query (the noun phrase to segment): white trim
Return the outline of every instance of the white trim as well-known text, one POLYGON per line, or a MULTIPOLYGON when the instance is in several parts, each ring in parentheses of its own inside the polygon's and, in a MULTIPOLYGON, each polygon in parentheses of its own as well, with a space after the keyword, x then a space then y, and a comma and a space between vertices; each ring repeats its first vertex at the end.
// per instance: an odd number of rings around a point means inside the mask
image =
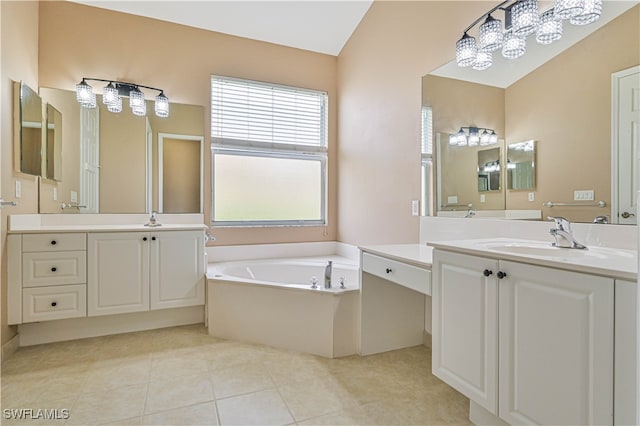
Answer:
POLYGON ((20 346, 25 346, 62 341, 147 330, 184 325, 204 323, 204 305, 189 307, 157 310, 124 314, 58 320, 24 324, 19 326, 20 346))
POLYGON ((147 158, 146 165, 146 197, 147 213, 151 213, 153 209, 152 202, 153 197, 152 190, 153 156, 153 132, 148 117, 146 117, 146 154, 147 158))
POLYGON ((640 72, 640 65, 638 65, 611 74, 612 101, 611 106, 611 194, 611 212, 610 223, 615 224, 619 223, 618 176, 618 120, 619 112, 618 108, 619 94, 619 81, 625 77, 640 72))
POLYGON ((164 139, 166 138, 191 141, 200 141, 200 147, 200 204, 199 213, 203 213, 204 203, 204 137, 202 136, 187 135, 181 134, 159 133, 158 136, 158 156, 157 154, 158 162, 158 212, 163 213, 163 151, 164 139))

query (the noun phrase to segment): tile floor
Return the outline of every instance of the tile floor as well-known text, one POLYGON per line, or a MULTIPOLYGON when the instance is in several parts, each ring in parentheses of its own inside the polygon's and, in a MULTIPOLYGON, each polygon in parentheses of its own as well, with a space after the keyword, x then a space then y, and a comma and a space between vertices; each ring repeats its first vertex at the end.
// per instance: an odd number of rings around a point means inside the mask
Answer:
POLYGON ((364 357, 353 356, 339 359, 330 359, 266 347, 223 340, 208 336, 203 325, 194 325, 21 348, 2 363, 2 409, 1 424, 74 425, 106 424, 120 425, 395 425, 468 424, 468 400, 430 374, 431 351, 421 346, 364 357), (32 408, 34 418, 38 415, 37 409, 68 409, 69 419, 27 421, 6 418, 6 409, 32 408))

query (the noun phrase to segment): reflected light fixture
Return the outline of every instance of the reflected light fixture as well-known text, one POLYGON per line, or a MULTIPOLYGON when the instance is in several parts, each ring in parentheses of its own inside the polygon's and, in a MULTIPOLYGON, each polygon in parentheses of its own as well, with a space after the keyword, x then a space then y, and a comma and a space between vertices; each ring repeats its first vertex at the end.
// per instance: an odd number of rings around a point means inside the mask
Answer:
POLYGON ((156 91, 160 93, 155 97, 155 114, 159 117, 164 118, 169 116, 169 100, 162 89, 122 81, 91 78, 84 77, 80 83, 76 85, 76 98, 82 107, 89 108, 97 108, 96 96, 92 87, 85 81, 89 80, 109 83, 103 89, 102 100, 108 111, 119 114, 122 110, 122 97, 129 97, 129 104, 133 114, 139 116, 145 116, 147 112, 147 107, 145 99, 145 94, 140 89, 142 88, 156 91))
POLYGON ((456 61, 459 67, 470 67, 476 70, 485 70, 492 66, 493 60, 490 53, 501 49, 502 55, 507 59, 515 59, 525 54, 526 50, 526 39, 530 34, 535 34, 536 41, 540 44, 550 44, 560 39, 563 33, 563 21, 567 20, 574 25, 586 25, 596 21, 600 18, 604 0, 555 0, 552 7, 540 13, 538 0, 507 0, 500 3, 478 18, 463 31, 463 36, 456 42, 456 61), (493 16, 499 12, 504 12, 504 28, 501 20, 493 16), (471 30, 481 22, 478 29, 478 41, 471 30))
POLYGON ((453 146, 483 146, 497 144, 498 138, 494 130, 485 128, 480 128, 473 126, 461 127, 458 132, 449 135, 449 144, 453 146))

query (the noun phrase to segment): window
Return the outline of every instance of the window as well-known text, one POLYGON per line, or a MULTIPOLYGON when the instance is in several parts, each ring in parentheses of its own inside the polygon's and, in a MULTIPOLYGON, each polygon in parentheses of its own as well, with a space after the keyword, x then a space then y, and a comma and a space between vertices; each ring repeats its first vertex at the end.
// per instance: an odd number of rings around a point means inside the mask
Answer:
POLYGON ((431 215, 432 209, 433 163, 433 115, 431 107, 423 106, 422 109, 421 165, 422 175, 422 204, 421 209, 423 215, 427 216, 431 215))
POLYGON ((212 164, 212 224, 222 226, 290 225, 326 225, 327 106, 327 96, 326 92, 213 75, 212 79, 211 110, 212 164))

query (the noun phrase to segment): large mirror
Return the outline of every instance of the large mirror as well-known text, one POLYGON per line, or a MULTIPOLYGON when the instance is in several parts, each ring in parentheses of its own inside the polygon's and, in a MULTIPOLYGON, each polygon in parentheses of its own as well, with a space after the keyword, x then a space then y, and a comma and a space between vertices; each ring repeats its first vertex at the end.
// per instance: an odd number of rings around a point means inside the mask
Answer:
POLYGON ((61 112, 51 105, 47 103, 46 124, 46 145, 45 154, 46 162, 45 177, 50 180, 61 181, 62 177, 62 116, 61 112))
POLYGON ((154 106, 152 100, 147 103, 148 116, 136 116, 125 106, 120 113, 111 113, 102 102, 101 95, 96 96, 98 107, 93 109, 81 108, 76 99, 76 92, 51 88, 40 88, 41 97, 62 113, 62 144, 61 149, 63 161, 59 182, 40 181, 39 213, 146 213, 153 211, 168 213, 199 213, 203 211, 201 176, 203 165, 204 108, 200 106, 171 103, 169 118, 159 118, 153 114, 154 106), (198 185, 194 184, 193 174, 198 174, 198 185), (163 188, 163 182, 168 182, 169 190, 163 188), (170 152, 162 147, 169 144, 170 152))
POLYGON ((36 92, 27 85, 22 82, 13 82, 14 104, 14 124, 15 134, 14 138, 15 164, 16 170, 23 173, 34 175, 41 175, 43 168, 43 157, 42 153, 43 141, 43 116, 42 101, 36 92))
MULTIPOLYGON (((627 162, 615 158, 616 147, 612 148, 612 134, 617 123, 612 123, 612 75, 640 65, 640 44, 638 36, 640 9, 636 2, 613 2, 604 3, 602 23, 590 30, 591 34, 585 36, 545 62, 520 75, 510 63, 500 63, 485 71, 461 69, 450 63, 422 78, 422 106, 431 108, 433 135, 440 135, 440 144, 447 145, 448 136, 464 126, 476 126, 494 129, 500 138, 505 140, 500 179, 505 211, 539 211, 538 217, 564 216, 575 222, 592 222, 598 216, 607 216, 611 223, 623 223, 616 212, 626 210, 611 203, 621 199, 622 188, 612 195, 612 179, 622 172, 617 169, 627 162), (525 150, 519 144, 536 140, 525 150), (458 68, 453 78, 447 71, 452 68, 458 68), (592 199, 580 197, 584 193, 592 194, 592 199), (605 207, 600 207, 598 201, 605 201, 605 207)), ((480 176, 467 174, 470 160, 480 170, 482 160, 475 153, 467 155, 466 163, 449 166, 459 169, 458 173, 442 173, 437 170, 443 160, 438 158, 438 148, 434 150, 434 186, 430 189, 434 202, 433 215, 443 210, 438 204, 447 204, 436 198, 438 189, 451 185, 446 180, 472 179, 478 196, 492 194, 481 190, 480 176)), ((527 41, 527 53, 516 61, 526 61, 536 56, 533 52, 535 40, 530 37, 527 41)), ((474 209, 490 209, 478 200, 472 203, 474 209)), ((460 150, 478 151, 473 147, 456 147, 460 150)), ((565 36, 574 30, 565 24, 565 36)), ((631 200, 630 211, 635 211, 635 200, 631 200)), ((552 47, 538 45, 539 50, 552 47)), ((468 201, 457 197, 460 204, 468 201)))

